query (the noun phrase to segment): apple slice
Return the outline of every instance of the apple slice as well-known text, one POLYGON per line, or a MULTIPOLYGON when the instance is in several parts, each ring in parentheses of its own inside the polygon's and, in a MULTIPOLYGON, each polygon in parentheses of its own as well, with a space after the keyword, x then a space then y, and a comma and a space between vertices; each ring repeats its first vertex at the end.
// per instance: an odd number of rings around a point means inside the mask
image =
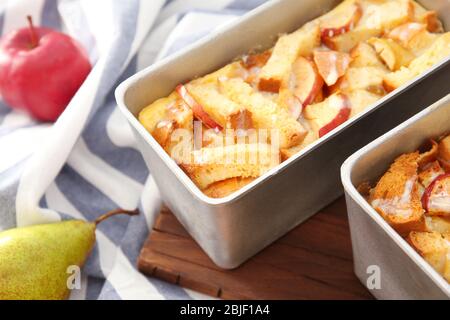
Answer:
POLYGON ((223 128, 206 113, 201 105, 190 95, 188 91, 184 85, 181 84, 176 87, 176 91, 180 97, 192 110, 195 117, 204 123, 208 127, 219 131, 223 128))
POLYGON ((340 77, 344 75, 350 63, 351 59, 350 54, 329 50, 316 50, 313 55, 315 64, 316 64, 319 73, 328 86, 335 84, 340 77))
POLYGON ((292 67, 290 85, 292 87, 291 89, 294 94, 300 101, 304 107, 309 104, 313 102, 320 91, 323 85, 323 81, 317 70, 317 69, 313 62, 308 59, 301 57, 299 57, 293 65, 292 67))
POLYGON ((419 33, 425 30, 426 30, 426 25, 420 23, 414 22, 409 23, 403 24, 393 29, 385 35, 389 38, 399 42, 399 43, 405 47, 407 47, 408 42, 415 36, 419 33))
POLYGON ((345 33, 353 29, 353 28, 358 22, 362 15, 362 10, 359 4, 353 1, 345 1, 328 15, 325 16, 321 22, 320 27, 321 34, 322 38, 331 38, 338 35, 345 33))
POLYGON ((276 103, 285 108, 294 119, 298 119, 300 116, 304 107, 301 102, 299 98, 293 94, 291 90, 287 88, 281 88, 276 103))
POLYGON ((321 128, 319 130, 319 138, 325 135, 343 123, 349 119, 351 112, 351 108, 349 100, 346 95, 342 94, 339 94, 340 99, 334 101, 340 101, 340 104, 335 106, 335 107, 339 108, 337 115, 332 119, 333 120, 321 128))
POLYGON ((390 31, 387 35, 388 38, 394 40, 400 44, 401 46, 410 51, 415 55, 418 56, 423 53, 423 51, 432 45, 436 41, 438 34, 431 33, 427 31, 425 24, 415 23, 408 23, 400 26, 390 31))
POLYGON ((422 205, 425 211, 431 214, 450 216, 450 173, 446 173, 438 176, 433 181, 426 189, 422 197, 422 205))

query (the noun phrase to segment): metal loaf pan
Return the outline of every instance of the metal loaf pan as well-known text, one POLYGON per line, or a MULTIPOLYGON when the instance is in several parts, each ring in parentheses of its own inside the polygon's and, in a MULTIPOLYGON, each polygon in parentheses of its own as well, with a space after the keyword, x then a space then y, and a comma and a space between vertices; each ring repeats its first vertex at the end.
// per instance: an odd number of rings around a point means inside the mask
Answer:
MULTIPOLYGON (((161 192, 162 198, 187 230, 215 263, 222 268, 234 268, 334 200, 343 193, 339 175, 340 164, 353 152, 411 116, 446 93, 450 79, 450 60, 444 61, 416 79, 386 96, 357 117, 352 119, 232 195, 219 199, 213 199, 205 196, 166 153, 138 121, 136 117, 140 110, 158 98, 168 95, 176 85, 218 69, 235 58, 256 48, 266 48, 272 45, 280 33, 290 32, 333 8, 340 1, 326 0, 278 0, 268 2, 204 39, 174 55, 139 72, 123 82, 116 90, 116 98, 120 109, 128 120, 136 136, 140 150, 161 192)), ((427 1, 428 8, 436 7, 441 1, 427 1)), ((450 15, 441 15, 441 19, 447 19, 450 27, 450 15)))
POLYGON ((381 299, 450 299, 450 286, 400 235, 396 233, 359 193, 356 188, 361 182, 368 181, 375 182, 377 178, 384 174, 395 158, 403 153, 415 151, 430 138, 436 138, 450 131, 450 95, 447 96, 354 154, 343 165, 341 171, 346 198, 351 232, 355 272, 363 284, 367 286, 367 281, 373 274, 373 266, 379 267, 380 286, 371 290, 373 295, 381 299))

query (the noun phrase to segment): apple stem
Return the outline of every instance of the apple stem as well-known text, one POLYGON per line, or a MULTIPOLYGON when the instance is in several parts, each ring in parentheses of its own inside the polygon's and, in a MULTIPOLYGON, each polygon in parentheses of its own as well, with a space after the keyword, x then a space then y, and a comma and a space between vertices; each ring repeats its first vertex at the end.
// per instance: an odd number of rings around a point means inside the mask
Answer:
POLYGON ((28 21, 30 34, 31 48, 33 48, 37 47, 38 43, 38 40, 35 27, 34 28, 32 17, 31 15, 28 15, 27 18, 28 21))
POLYGON ((140 214, 138 209, 132 210, 127 210, 120 208, 118 208, 110 211, 102 215, 95 220, 94 223, 97 225, 103 221, 107 219, 112 216, 120 214, 126 214, 131 216, 140 214))

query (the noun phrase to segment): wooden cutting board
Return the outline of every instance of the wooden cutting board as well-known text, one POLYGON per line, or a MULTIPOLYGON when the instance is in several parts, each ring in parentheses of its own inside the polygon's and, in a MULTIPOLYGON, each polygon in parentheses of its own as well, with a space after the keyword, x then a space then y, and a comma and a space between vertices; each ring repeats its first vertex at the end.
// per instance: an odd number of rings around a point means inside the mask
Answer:
POLYGON ((143 247, 138 260, 138 268, 143 273, 183 287, 224 299, 373 299, 370 293, 359 281, 354 274, 349 229, 344 198, 342 197, 265 249, 235 270, 223 270, 217 267, 213 263, 184 229, 174 216, 167 208, 163 208, 153 229, 143 247))

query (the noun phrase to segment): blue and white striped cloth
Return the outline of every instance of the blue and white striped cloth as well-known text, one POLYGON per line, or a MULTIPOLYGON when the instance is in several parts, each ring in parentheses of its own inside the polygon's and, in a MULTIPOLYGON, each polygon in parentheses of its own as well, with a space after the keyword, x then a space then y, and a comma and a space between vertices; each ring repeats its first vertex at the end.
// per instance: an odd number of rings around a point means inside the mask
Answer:
POLYGON ((0 5, 0 35, 25 25, 25 15, 32 14, 35 24, 63 30, 80 41, 88 51, 94 68, 63 114, 54 125, 35 122, 25 114, 11 110, 0 101, 0 229, 75 218, 92 220, 102 213, 117 207, 132 209, 139 205, 142 215, 131 218, 124 216, 116 217, 99 225, 96 246, 83 271, 81 290, 72 291, 71 299, 178 299, 205 298, 203 295, 144 276, 135 270, 136 258, 158 211, 160 202, 157 188, 137 149, 128 125, 117 110, 113 92, 119 82, 139 70, 204 36, 220 25, 228 22, 260 4, 266 0, 90 0, 1 0, 0 5))

